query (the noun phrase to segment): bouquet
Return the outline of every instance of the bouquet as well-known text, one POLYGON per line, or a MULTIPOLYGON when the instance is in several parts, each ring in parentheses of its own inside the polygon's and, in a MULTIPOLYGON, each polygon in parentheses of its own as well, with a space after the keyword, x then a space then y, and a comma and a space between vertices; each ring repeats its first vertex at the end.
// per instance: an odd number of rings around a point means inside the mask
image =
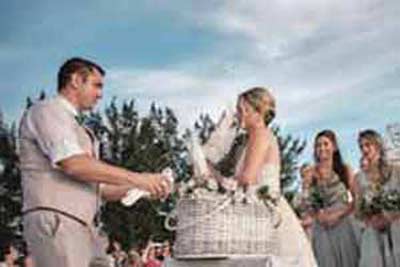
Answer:
POLYGON ((315 212, 319 210, 324 209, 327 205, 327 204, 325 200, 325 191, 321 188, 314 186, 312 186, 310 190, 308 198, 306 203, 307 203, 310 210, 315 212))
POLYGON ((384 193, 383 197, 382 206, 384 211, 389 212, 400 212, 400 190, 388 190, 388 191, 384 193))
POLYGON ((380 189, 375 191, 371 190, 366 192, 359 201, 358 206, 357 213, 358 217, 363 218, 374 215, 387 212, 400 212, 400 190, 386 190, 380 189))
POLYGON ((376 192, 366 192, 361 198, 358 203, 357 212, 357 217, 362 218, 368 217, 374 215, 379 214, 383 212, 383 208, 384 196, 383 191, 380 191, 376 192))
POLYGON ((302 201, 301 209, 305 212, 306 211, 316 212, 329 206, 329 204, 327 200, 327 194, 326 190, 322 187, 321 187, 314 185, 310 187, 310 188, 307 195, 306 195, 302 201))
POLYGON ((314 212, 327 208, 333 205, 338 202, 345 204, 349 203, 349 192, 345 186, 340 181, 336 181, 328 187, 329 186, 322 186, 312 185, 309 192, 308 198, 306 202, 310 210, 314 212))

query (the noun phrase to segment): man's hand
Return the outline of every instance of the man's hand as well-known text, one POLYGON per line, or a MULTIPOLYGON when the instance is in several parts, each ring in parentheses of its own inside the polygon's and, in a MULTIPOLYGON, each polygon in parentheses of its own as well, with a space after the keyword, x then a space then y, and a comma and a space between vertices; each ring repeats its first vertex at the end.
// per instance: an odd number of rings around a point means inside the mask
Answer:
POLYGON ((72 156, 59 162, 59 165, 62 170, 73 178, 87 182, 93 182, 102 183, 106 185, 111 185, 116 186, 109 195, 114 200, 121 197, 131 188, 137 188, 148 192, 152 195, 159 198, 165 197, 170 193, 171 185, 162 173, 157 174, 153 173, 140 173, 134 172, 102 162, 85 154, 72 156))
POLYGON ((171 184, 166 177, 162 174, 156 173, 158 174, 150 173, 140 173, 135 180, 135 187, 147 191, 153 196, 157 198, 165 198, 170 194, 172 186, 171 184))

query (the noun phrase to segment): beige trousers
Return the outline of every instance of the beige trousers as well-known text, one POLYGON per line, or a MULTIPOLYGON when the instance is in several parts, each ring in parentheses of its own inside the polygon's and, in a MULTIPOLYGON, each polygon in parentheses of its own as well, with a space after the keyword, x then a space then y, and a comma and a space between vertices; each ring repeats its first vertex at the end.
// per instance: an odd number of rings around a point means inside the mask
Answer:
POLYGON ((27 242, 35 263, 35 267, 88 267, 93 254, 93 240, 89 229, 78 222, 57 213, 49 211, 38 211, 26 214, 23 218, 24 230, 24 236, 27 242))

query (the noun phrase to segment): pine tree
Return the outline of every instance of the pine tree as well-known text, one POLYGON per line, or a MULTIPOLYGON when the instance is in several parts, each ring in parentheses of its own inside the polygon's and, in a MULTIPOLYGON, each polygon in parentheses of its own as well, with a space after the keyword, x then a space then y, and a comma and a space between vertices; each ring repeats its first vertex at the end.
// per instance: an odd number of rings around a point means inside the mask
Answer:
POLYGON ((273 131, 277 137, 280 150, 281 158, 281 188, 287 199, 291 201, 297 188, 296 189, 296 184, 298 181, 298 161, 301 154, 304 150, 306 146, 306 141, 298 138, 294 138, 291 134, 283 135, 279 126, 275 126, 277 127, 273 127, 273 131))
POLYGON ((20 214, 21 210, 21 199, 20 172, 18 166, 18 157, 16 151, 16 132, 14 123, 10 128, 4 121, 0 112, 0 237, 19 237, 21 234, 21 226, 20 224, 21 218, 20 214))
MULTIPOLYGON (((88 121, 94 122, 91 126, 95 131, 102 142, 102 158, 109 163, 138 172, 159 172, 168 167, 172 168, 177 175, 177 180, 185 178, 188 174, 188 168, 186 164, 184 143, 178 132, 178 121, 170 108, 159 108, 153 103, 150 108, 149 114, 141 117, 136 109, 134 100, 123 102, 119 109, 115 99, 106 107, 104 119, 98 114, 92 114, 88 121)), ((168 211, 174 206, 174 195, 165 202, 145 199, 140 200, 131 207, 124 207, 119 202, 107 203, 102 207, 102 220, 104 224, 104 229, 112 238, 120 241, 125 248, 145 242, 150 238, 163 240, 172 238, 172 234, 164 229, 163 224, 165 218, 159 214, 159 210, 168 211)))

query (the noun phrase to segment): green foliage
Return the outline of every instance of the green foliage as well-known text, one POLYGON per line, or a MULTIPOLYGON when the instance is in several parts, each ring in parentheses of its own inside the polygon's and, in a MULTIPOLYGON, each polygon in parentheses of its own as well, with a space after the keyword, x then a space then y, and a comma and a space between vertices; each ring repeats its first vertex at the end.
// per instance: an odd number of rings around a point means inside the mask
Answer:
MULTIPOLYGON (((186 159, 187 154, 182 137, 178 134, 178 122, 172 110, 168 108, 161 109, 152 103, 148 115, 140 116, 133 101, 123 102, 119 108, 115 99, 105 108, 105 117, 103 118, 98 114, 93 114, 87 119, 88 123, 94 130, 102 142, 101 156, 106 161, 112 164, 123 167, 136 172, 159 172, 168 167, 172 168, 177 175, 177 180, 186 179, 190 174, 186 159)), ((164 217, 159 214, 160 210, 167 211, 171 210, 174 204, 174 196, 162 203, 158 201, 145 199, 140 200, 131 207, 124 207, 119 203, 106 203, 102 209, 102 220, 104 224, 104 230, 109 233, 112 238, 120 241, 125 248, 145 242, 150 238, 160 240, 173 238, 172 234, 163 228, 164 217)))
POLYGON ((9 236, 21 236, 20 216, 21 206, 21 201, 20 172, 18 166, 18 158, 16 152, 16 136, 15 125, 9 126, 4 122, 0 113, 0 169, 0 237, 9 236))
POLYGON ((272 129, 277 138, 280 150, 281 158, 281 186, 282 190, 289 201, 291 201, 294 195, 293 191, 296 189, 294 185, 297 179, 298 163, 299 157, 304 150, 306 146, 306 141, 295 138, 290 134, 286 135, 282 134, 280 129, 278 126, 274 126, 272 129))

